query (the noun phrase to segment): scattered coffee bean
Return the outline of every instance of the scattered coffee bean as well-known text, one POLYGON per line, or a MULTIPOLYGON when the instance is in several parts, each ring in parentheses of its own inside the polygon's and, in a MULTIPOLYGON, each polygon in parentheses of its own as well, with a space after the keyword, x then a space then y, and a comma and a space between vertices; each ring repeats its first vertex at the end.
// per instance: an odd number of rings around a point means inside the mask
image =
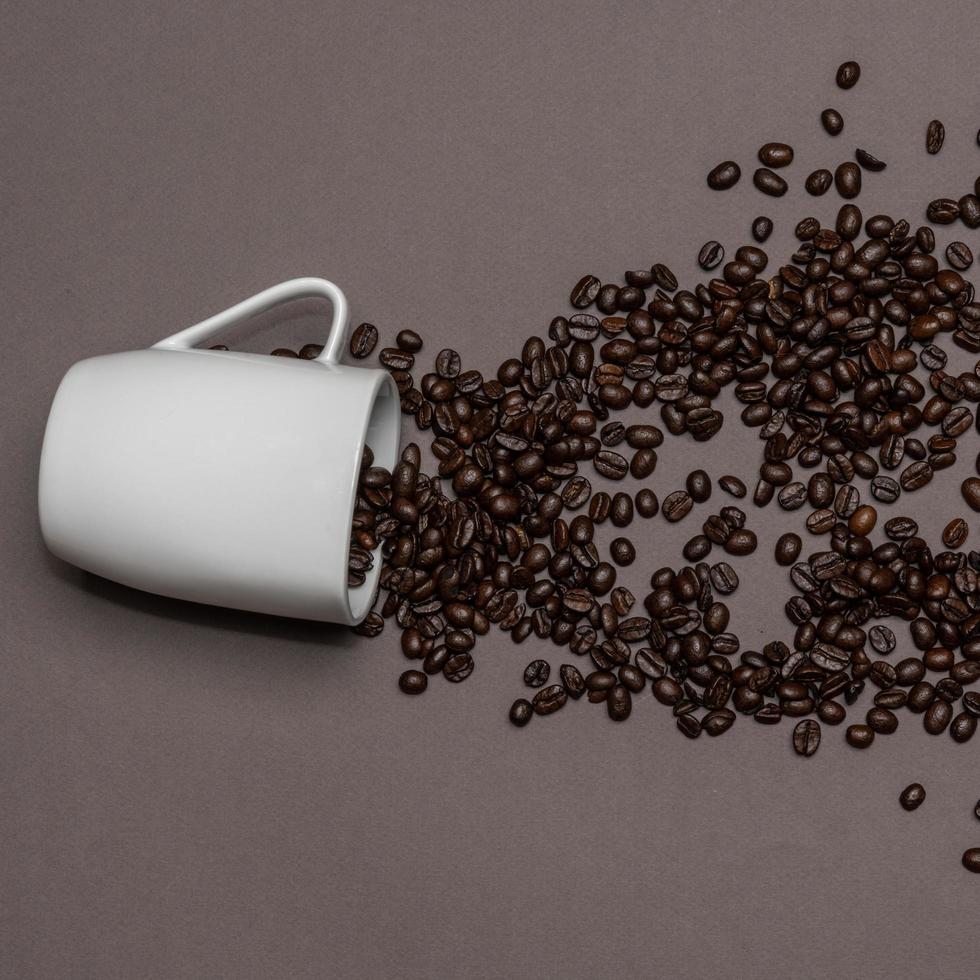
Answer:
POLYGON ((775 197, 781 197, 786 193, 788 186, 785 180, 770 169, 763 167, 757 169, 753 175, 753 182, 756 188, 767 195, 775 197))
POLYGON ((422 693, 426 690, 428 681, 426 674, 420 671, 411 669, 403 672, 399 679, 399 686, 402 691, 407 694, 413 695, 422 693))
POLYGON ((969 871, 976 873, 980 873, 980 847, 967 849, 963 854, 962 859, 963 866, 969 871))
POLYGON ((875 733, 869 726, 861 724, 850 725, 846 730, 845 736, 848 743, 853 747, 860 749, 866 748, 870 746, 874 740, 875 733))
POLYGON ((376 327, 369 323, 362 323, 352 332, 349 344, 350 353, 354 358, 361 359, 368 357, 373 351, 378 341, 378 332, 376 327))
POLYGON ((861 71, 860 66, 856 61, 846 61, 839 66, 836 73, 836 84, 842 89, 846 90, 854 87, 859 79, 861 71))
POLYGON ((902 808, 908 811, 913 811, 919 807, 925 800, 926 794, 924 787, 919 783, 912 783, 901 792, 899 800, 902 808))
POLYGON ((784 167, 792 163, 794 155, 793 148, 786 143, 770 142, 759 148, 758 155, 759 160, 764 166, 777 168, 784 167))
POLYGON ((802 540, 796 533, 788 532, 780 536, 775 547, 775 558, 778 564, 784 566, 792 565, 798 558, 802 549, 802 540))
POLYGON ((769 237, 773 229, 773 223, 771 219, 765 216, 760 216, 755 218, 752 224, 752 234, 755 241, 761 244, 765 242, 769 237))
POLYGON ((928 124, 926 134, 926 148, 928 153, 932 155, 938 154, 942 148, 945 137, 945 128, 941 121, 934 119, 928 124))
POLYGON ((830 108, 826 108, 821 113, 821 123, 826 132, 830 135, 835 136, 839 135, 842 131, 844 127, 844 121, 842 116, 837 110, 830 108))
POLYGON ((793 733, 793 745, 797 754, 806 757, 812 756, 818 750, 821 734, 821 728, 817 721, 810 719, 805 719, 797 724, 793 733))
POLYGON ((880 172, 886 169, 886 164, 867 151, 859 148, 855 152, 855 158, 863 169, 870 172, 880 172))
POLYGON ((811 196, 821 196, 827 192, 833 184, 834 180, 833 173, 829 170, 824 168, 820 168, 811 172, 805 181, 805 189, 811 196))
POLYGON ((724 258, 724 248, 716 241, 709 241, 704 244, 701 249, 698 256, 698 263, 702 269, 707 271, 713 269, 719 265, 724 258))
POLYGON ((715 190, 727 190, 737 183, 741 175, 740 167, 733 161, 724 161, 711 170, 707 177, 708 186, 715 190))
POLYGON ((836 168, 834 175, 834 182, 840 196, 846 199, 851 199, 859 195, 862 183, 861 170, 856 163, 845 161, 836 168))

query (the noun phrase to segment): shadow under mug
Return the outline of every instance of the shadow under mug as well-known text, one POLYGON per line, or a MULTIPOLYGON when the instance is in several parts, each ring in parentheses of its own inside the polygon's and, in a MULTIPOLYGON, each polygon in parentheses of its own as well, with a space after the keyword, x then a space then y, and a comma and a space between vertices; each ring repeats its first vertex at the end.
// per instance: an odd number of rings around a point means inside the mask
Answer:
POLYGON ((369 444, 377 465, 392 469, 399 452, 400 402, 396 386, 387 371, 339 364, 348 319, 346 298, 335 284, 319 278, 301 278, 279 284, 146 349, 99 356, 80 361, 68 370, 54 397, 45 432, 39 472, 39 517, 44 542, 55 556, 109 579, 164 596, 283 616, 354 625, 364 619, 375 598, 381 566, 380 553, 362 586, 348 587, 349 540, 363 447, 369 444), (221 330, 282 303, 308 297, 324 297, 332 302, 333 318, 324 350, 313 360, 194 348, 221 330))

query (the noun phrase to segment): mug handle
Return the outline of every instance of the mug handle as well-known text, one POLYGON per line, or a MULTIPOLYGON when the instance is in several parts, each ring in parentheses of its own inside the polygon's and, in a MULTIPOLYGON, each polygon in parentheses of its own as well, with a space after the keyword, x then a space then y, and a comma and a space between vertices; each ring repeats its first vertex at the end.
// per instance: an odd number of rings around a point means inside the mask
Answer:
POLYGON ((348 320, 348 309, 345 295, 337 285, 323 278, 305 277, 286 281, 265 290, 199 323, 181 331, 152 345, 152 349, 188 349, 228 327, 243 320, 267 311, 282 303, 302 298, 323 297, 330 300, 333 310, 333 317, 327 340, 321 353, 315 360, 324 363, 337 363, 343 346, 348 320))

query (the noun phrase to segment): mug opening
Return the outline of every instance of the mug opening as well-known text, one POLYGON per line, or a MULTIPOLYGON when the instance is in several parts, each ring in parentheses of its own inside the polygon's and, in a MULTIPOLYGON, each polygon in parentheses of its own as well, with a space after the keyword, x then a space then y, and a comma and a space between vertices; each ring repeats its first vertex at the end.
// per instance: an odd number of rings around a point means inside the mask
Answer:
MULTIPOLYGON (((364 445, 369 445, 374 455, 374 465, 383 467, 391 471, 397 463, 400 442, 401 416, 400 400, 396 385, 388 373, 384 372, 376 389, 368 422, 358 452, 358 460, 363 452, 364 445)), ((360 623, 369 612, 376 596, 382 564, 381 545, 373 551, 374 563, 361 586, 348 586, 348 602, 353 626, 360 623)), ((354 500, 352 500, 349 524, 353 517, 354 500)))

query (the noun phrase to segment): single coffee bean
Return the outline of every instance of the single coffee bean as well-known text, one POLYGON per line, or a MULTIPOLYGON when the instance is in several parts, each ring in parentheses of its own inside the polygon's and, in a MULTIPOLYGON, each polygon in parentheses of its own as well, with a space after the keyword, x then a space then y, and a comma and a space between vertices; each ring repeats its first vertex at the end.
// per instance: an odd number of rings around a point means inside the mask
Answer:
POLYGON ((821 113, 821 123, 826 132, 830 135, 835 136, 839 135, 842 131, 844 127, 844 121, 842 115, 836 110, 832 108, 826 108, 821 113))
POLYGON ((928 123, 926 134, 926 148, 928 153, 932 155, 938 154, 942 148, 945 137, 945 128, 941 121, 934 119, 928 123))
MULTIPOLYGON (((740 167, 733 161, 723 161, 711 170, 707 177, 708 186, 715 190, 727 190, 737 183, 741 175, 740 167)), ((676 288, 676 283, 673 288, 676 288)))
POLYGON ((755 218, 752 224, 752 234, 755 241, 761 244, 765 242, 769 237, 773 229, 773 223, 771 219, 765 216, 760 216, 755 218))
POLYGON ((793 732, 793 745, 797 754, 806 757, 812 756, 818 750, 821 734, 821 728, 817 721, 810 719, 805 719, 797 724, 793 732))
POLYGON ((702 269, 708 271, 718 266, 724 258, 725 253, 723 248, 719 242, 715 241, 708 241, 702 247, 698 255, 698 263, 702 269))
POLYGON ((808 175, 805 181, 804 186, 807 193, 813 196, 821 196, 827 192, 833 184, 834 180, 832 172, 825 168, 819 168, 808 175))
POLYGON ((949 725, 952 718, 952 709, 949 703, 941 698, 937 698, 930 704, 925 713, 923 721, 926 732, 932 735, 941 734, 949 725))
POLYGON ((527 700, 522 698, 514 701, 509 712, 509 719, 514 726, 519 727, 523 727, 527 725, 531 719, 533 712, 532 704, 527 700))
POLYGON ((880 625, 876 625, 868 632, 868 637, 872 647, 876 652, 884 654, 892 652, 895 648, 896 644, 896 640, 894 632, 886 626, 880 625))
POLYGON ((546 660, 538 659, 529 663, 524 672, 524 683, 528 686, 534 688, 542 687, 546 684, 550 674, 550 666, 546 660))
POLYGON ((797 559, 802 549, 802 540, 796 533, 788 532, 780 536, 776 543, 775 550, 775 559, 778 564, 782 566, 788 566, 793 564, 797 559))
POLYGON ((972 265, 974 257, 972 251, 965 243, 958 241, 954 241, 947 246, 945 254, 949 265, 958 270, 962 271, 967 269, 972 265))
POLYGON ((919 807, 924 801, 926 796, 926 792, 923 786, 919 783, 912 783, 902 791, 899 798, 900 804, 906 811, 913 811, 919 807))
POLYGON ((403 672, 399 678, 399 686, 403 693, 414 695, 423 693, 426 690, 428 681, 427 675, 421 671, 409 669, 403 672))
POLYGON ((974 477, 970 477, 963 481, 961 485, 961 493, 965 501, 972 510, 976 512, 980 512, 980 478, 974 477))
POLYGON ((974 735, 977 729, 978 721, 976 717, 964 711, 956 715, 951 722, 949 730, 953 740, 958 743, 964 743, 970 740, 974 735))
POLYGON ((862 183, 861 170, 856 163, 845 161, 836 168, 834 175, 834 182, 838 192, 844 199, 851 199, 859 195, 862 183))
MULTIPOLYGON (((702 728, 700 723, 693 714, 685 713, 676 718, 676 724, 679 730, 687 737, 693 739, 697 738, 701 733, 702 728)), ((980 849, 978 849, 978 857, 980 857, 980 849)), ((980 859, 977 864, 980 865, 980 859)))
POLYGON ((960 215, 960 207, 958 201, 948 198, 938 198, 929 202, 926 209, 927 219, 937 224, 952 224, 960 215))
POLYGON ((859 148, 855 152, 855 158, 862 168, 871 172, 880 172, 886 169, 886 164, 867 151, 859 148))
POLYGON ((757 169, 753 175, 753 182, 756 188, 767 195, 775 197, 781 197, 786 193, 788 186, 785 180, 768 168, 763 167, 757 169))
POLYGON ((875 735, 874 731, 869 726, 861 724, 850 725, 846 730, 845 735, 846 740, 851 746, 859 749, 863 749, 869 747, 873 743, 875 735))
POLYGON ((955 518, 947 524, 942 533, 942 539, 943 543, 947 548, 954 549, 960 548, 965 542, 969 533, 969 527, 966 521, 961 518, 955 518))
POLYGON ((740 499, 745 497, 747 493, 747 489, 743 481, 732 475, 724 475, 718 479, 718 484, 721 489, 732 496, 740 499))
POLYGON ((558 684, 545 687, 538 691, 532 700, 532 706, 535 713, 539 715, 549 715, 559 710, 566 704, 568 696, 563 686, 558 684))
POLYGON ((423 343, 421 336, 415 331, 408 329, 402 329, 396 336, 396 346, 402 350, 411 353, 416 353, 422 349, 423 343))
POLYGON ((615 564, 623 567, 631 565, 635 559, 636 555, 635 547, 629 539, 621 537, 617 537, 610 543, 610 554, 615 564))
POLYGON ((980 873, 980 847, 975 847, 965 851, 962 857, 962 864, 967 870, 976 873, 980 873))
POLYGON ((732 533, 724 544, 724 550, 728 553, 735 556, 743 556, 748 555, 755 551, 757 546, 757 537, 755 533, 748 529, 738 529, 732 532, 732 533))
POLYGON ((379 334, 377 328, 369 323, 362 323, 352 332, 349 344, 350 353, 354 358, 361 359, 368 357, 373 351, 378 341, 379 334))
POLYGON ((898 718, 892 711, 886 708, 876 706, 868 711, 866 715, 866 721, 869 727, 875 732, 879 734, 890 734, 895 732, 898 727, 898 718))
POLYGON ((836 84, 842 89, 846 90, 855 86, 859 78, 861 72, 860 65, 855 61, 846 61, 839 66, 836 73, 836 84))
POLYGON ((630 716, 632 705, 632 698, 629 690, 623 683, 615 684, 609 691, 606 699, 607 713, 612 721, 624 721, 630 716))
POLYGON ((786 166, 792 163, 794 155, 793 148, 788 144, 776 142, 769 142, 760 147, 757 157, 764 166, 778 168, 786 166))
MULTIPOLYGON (((691 510, 693 506, 693 498, 685 491, 674 491, 663 500, 662 511, 665 518, 672 523, 682 520, 691 510)), ((978 486, 978 501, 980 501, 980 480, 977 480, 978 486)))
POLYGON ((656 515, 659 511, 659 501, 656 494, 647 488, 643 488, 637 492, 634 500, 636 511, 641 517, 650 518, 656 515))
POLYGON ((685 485, 687 492, 695 502, 700 503, 707 501, 711 497, 712 487, 710 477, 702 468, 689 473, 685 481, 685 485))
POLYGON ((579 280, 571 291, 570 300, 571 305, 577 309, 585 309, 591 305, 597 297, 602 283, 596 276, 586 275, 579 280))

